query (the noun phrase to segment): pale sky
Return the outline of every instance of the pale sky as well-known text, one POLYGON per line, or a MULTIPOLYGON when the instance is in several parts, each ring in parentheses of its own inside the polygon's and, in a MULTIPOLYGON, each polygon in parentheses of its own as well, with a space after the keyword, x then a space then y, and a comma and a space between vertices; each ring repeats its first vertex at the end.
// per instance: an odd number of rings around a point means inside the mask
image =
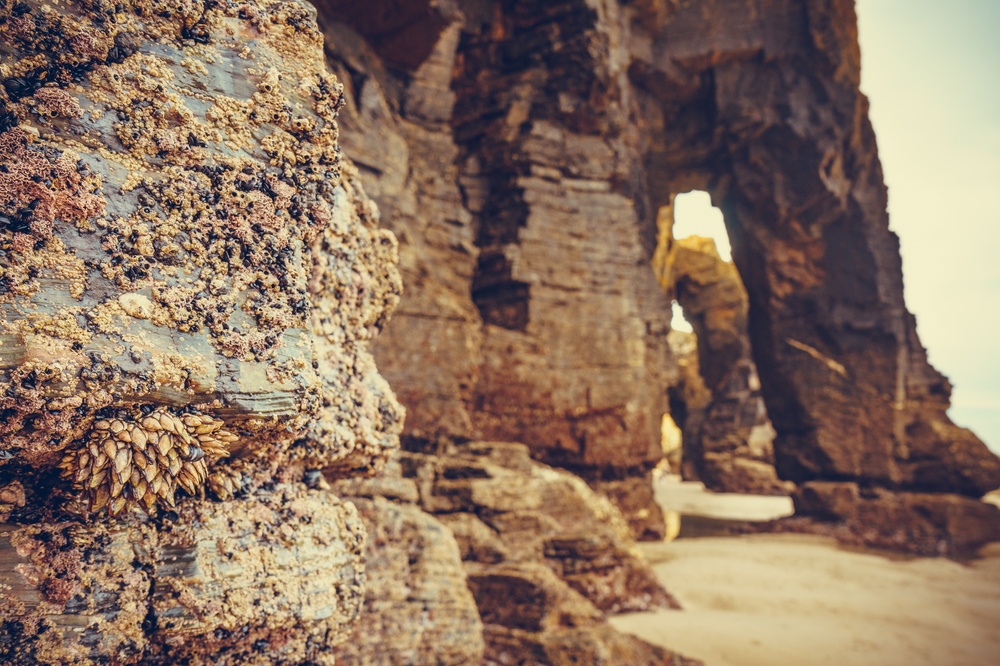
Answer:
MULTIPOLYGON (((950 378, 955 388, 950 416, 960 425, 971 428, 995 451, 1000 452, 1000 166, 1000 0, 857 0, 862 56, 862 90, 871 100, 871 114, 889 194, 890 226, 901 238, 907 306, 917 316, 919 333, 933 364, 950 378)), ((722 253, 729 250, 720 213, 710 207, 706 193, 693 193, 677 197, 675 236, 694 234, 715 237, 722 253)))

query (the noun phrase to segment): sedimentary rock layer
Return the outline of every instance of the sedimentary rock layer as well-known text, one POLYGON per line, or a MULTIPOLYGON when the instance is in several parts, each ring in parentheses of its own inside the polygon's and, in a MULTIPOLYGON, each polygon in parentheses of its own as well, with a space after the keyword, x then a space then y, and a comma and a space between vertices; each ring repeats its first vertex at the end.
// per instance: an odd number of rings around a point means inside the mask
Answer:
POLYGON ((736 265, 749 296, 749 333, 769 415, 776 429, 775 454, 779 475, 789 480, 848 479, 892 489, 959 493, 977 497, 1000 484, 1000 462, 972 433, 952 425, 946 414, 951 385, 929 365, 912 317, 905 309, 898 240, 888 229, 885 189, 865 97, 859 92, 860 60, 853 3, 846 0, 712 0, 708 2, 638 2, 631 38, 629 71, 645 145, 643 162, 653 208, 668 204, 673 194, 695 188, 708 190, 725 217, 736 265))
POLYGON ((661 587, 630 539, 628 527, 619 510, 575 476, 532 461, 524 444, 478 442, 441 451, 439 455, 403 452, 399 465, 390 464, 387 475, 373 479, 351 479, 334 483, 334 491, 357 502, 375 540, 370 543, 370 590, 354 641, 337 652, 349 663, 404 663, 414 655, 423 655, 423 663, 479 663, 472 656, 478 650, 488 664, 531 663, 644 664, 653 665, 687 663, 681 657, 613 630, 605 621, 605 614, 678 605, 661 587), (401 623, 398 617, 420 614, 429 621, 416 624, 401 623), (479 611, 470 619, 468 605, 473 601, 479 611), (465 570, 456 576, 455 564, 465 570))
MULTIPOLYGON (((760 389, 775 431, 775 464, 781 478, 799 483, 830 478, 907 492, 945 492, 977 497, 1000 485, 1000 461, 972 434, 947 419, 950 384, 930 366, 905 306, 897 238, 888 229, 886 196, 865 97, 859 92, 860 62, 853 5, 847 0, 561 1, 547 3, 411 0, 398 6, 438 32, 435 42, 423 38, 405 58, 399 52, 403 31, 382 15, 379 3, 336 17, 337 3, 320 3, 344 35, 334 57, 351 76, 360 126, 395 142, 416 166, 356 141, 369 167, 361 178, 384 193, 390 227, 400 230, 412 290, 404 306, 408 326, 389 332, 377 352, 403 388, 408 406, 429 405, 428 420, 418 415, 407 434, 417 448, 442 437, 524 440, 537 458, 573 470, 595 485, 640 480, 658 456, 658 425, 678 370, 666 344, 668 304, 648 269, 656 248, 657 214, 678 192, 706 189, 723 212, 748 300, 747 328, 760 389), (417 196, 449 203, 441 214, 415 215, 417 196), (434 367, 423 380, 418 366, 434 367)), ((624 505, 636 532, 655 535, 656 509, 624 505)), ((733 365, 722 357, 705 359, 704 372, 733 365)))
POLYGON ((396 449, 403 411, 376 370, 367 347, 400 295, 395 238, 377 227, 378 214, 338 144, 342 86, 326 68, 313 7, 297 0, 240 3, 83 0, 71 3, 3 2, 0 11, 0 385, 0 517, 3 522, 0 657, 5 663, 326 663, 331 646, 346 639, 363 599, 363 526, 353 506, 298 482, 320 466, 342 476, 371 473, 396 449))

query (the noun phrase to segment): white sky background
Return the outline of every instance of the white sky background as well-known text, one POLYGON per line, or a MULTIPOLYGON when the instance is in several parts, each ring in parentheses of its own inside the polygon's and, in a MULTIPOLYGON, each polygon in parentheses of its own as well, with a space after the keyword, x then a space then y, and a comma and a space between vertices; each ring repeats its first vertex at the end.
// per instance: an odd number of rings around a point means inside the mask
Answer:
MULTIPOLYGON (((862 56, 862 90, 871 99, 871 114, 889 194, 890 227, 900 236, 907 306, 918 318, 918 331, 933 364, 950 378, 955 387, 950 415, 957 424, 972 428, 995 451, 1000 452, 1000 0, 857 0, 862 56)), ((729 247, 720 212, 710 206, 708 194, 697 192, 677 197, 675 238, 695 234, 715 238, 723 257, 728 259, 729 247)), ((690 330, 676 307, 674 319, 679 329, 690 330)))
POLYGON ((917 316, 920 336, 934 366, 949 376, 955 388, 950 416, 960 425, 972 428, 995 451, 1000 452, 1000 135, 1000 0, 857 0, 862 58, 862 90, 870 97, 872 118, 889 193, 890 226, 900 237, 908 309, 917 316))

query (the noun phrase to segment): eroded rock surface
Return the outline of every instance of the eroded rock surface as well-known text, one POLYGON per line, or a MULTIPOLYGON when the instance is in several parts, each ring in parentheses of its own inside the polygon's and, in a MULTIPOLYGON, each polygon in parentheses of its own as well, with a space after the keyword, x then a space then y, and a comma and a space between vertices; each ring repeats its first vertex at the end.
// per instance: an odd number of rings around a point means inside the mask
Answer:
POLYGON ((416 506, 417 492, 412 480, 391 478, 366 484, 370 498, 354 494, 364 489, 362 485, 341 485, 337 488, 351 498, 367 528, 365 603, 350 640, 336 650, 337 663, 346 665, 431 664, 460 666, 481 663, 484 651, 483 627, 475 601, 470 591, 455 539, 449 529, 416 506), (376 489, 391 496, 375 494, 376 489))
MULTIPOLYGON (((844 480, 895 491, 956 493, 975 498, 1000 485, 1000 461, 972 434, 947 418, 950 384, 929 365, 904 302, 898 242, 887 226, 886 194, 865 98, 859 91, 860 61, 853 6, 848 0, 566 1, 543 3, 414 0, 399 5, 437 31, 436 41, 422 39, 411 60, 398 54, 400 34, 374 5, 341 19, 357 40, 334 55, 351 74, 359 127, 397 143, 391 158, 359 140, 353 150, 366 158, 365 187, 384 187, 390 227, 400 230, 412 288, 408 324, 386 337, 377 354, 406 388, 405 404, 447 417, 417 417, 407 435, 415 448, 435 445, 439 437, 524 441, 537 459, 575 471, 593 485, 637 483, 658 458, 658 426, 678 369, 666 343, 668 304, 648 267, 656 250, 657 214, 680 192, 705 189, 724 213, 748 304, 746 314, 752 359, 775 434, 774 461, 779 477, 787 481, 844 480), (425 202, 448 200, 442 211, 422 218, 415 194, 425 202), (422 380, 416 367, 434 367, 422 380)), ((720 409, 735 405, 759 415, 750 366, 742 359, 738 386, 726 386, 720 409)), ((719 382, 742 356, 720 339, 701 369, 719 382)), ((656 506, 622 503, 635 533, 656 536, 659 518, 656 506)), ((764 471, 754 456, 715 466, 722 477, 764 471)))
POLYGON ((774 445, 778 474, 797 483, 824 479, 855 480, 862 484, 909 491, 958 493, 977 498, 1000 483, 1000 461, 972 434, 951 424, 946 414, 951 385, 929 365, 916 333, 915 320, 905 309, 897 238, 889 231, 885 190, 865 97, 859 92, 860 60, 853 3, 843 0, 807 1, 713 0, 709 2, 641 3, 648 19, 632 22, 630 74, 645 142, 644 164, 654 208, 668 204, 673 194, 695 188, 708 190, 724 215, 733 248, 733 256, 749 298, 749 334, 767 408, 777 434, 774 445))
POLYGON ((366 348, 395 305, 400 291, 395 238, 378 227, 378 207, 366 197, 354 166, 339 155, 337 115, 343 103, 342 86, 326 68, 313 7, 297 0, 241 3, 132 1, 113 3, 83 1, 70 3, 8 2, 0 6, 0 289, 0 410, 0 512, 3 518, 0 659, 6 663, 332 663, 328 648, 347 639, 362 601, 364 528, 353 505, 299 483, 307 469, 325 468, 338 475, 368 474, 380 468, 397 444, 403 413, 366 348))
POLYGON ((602 44, 590 55, 586 46, 598 25, 583 4, 567 14, 562 6, 547 18, 526 15, 516 43, 537 44, 537 58, 549 57, 553 44, 537 40, 551 24, 573 32, 574 55, 558 67, 524 70, 529 64, 482 22, 490 13, 474 3, 402 2, 398 14, 437 28, 436 42, 402 57, 395 48, 399 37, 376 5, 341 12, 342 2, 317 2, 325 22, 331 64, 347 84, 343 142, 348 155, 359 164, 365 188, 379 204, 383 222, 400 237, 401 268, 407 289, 393 323, 375 346, 379 366, 410 411, 403 440, 413 450, 432 448, 442 436, 456 441, 487 438, 526 442, 538 459, 573 470, 620 503, 637 537, 661 538, 664 531, 662 515, 649 488, 649 472, 660 457, 657 435, 674 369, 666 342, 669 308, 644 257, 634 202, 614 185, 629 178, 633 166, 619 136, 603 136, 601 128, 624 132, 620 73, 603 70, 614 49, 602 44), (557 87, 575 80, 577 88, 566 95, 584 98, 592 86, 608 88, 594 113, 604 119, 582 128, 550 116, 543 107, 557 98, 557 87), (594 69, 585 76, 563 80, 575 61, 594 69))
POLYGON ((969 556, 986 543, 1000 540, 1000 508, 993 504, 954 494, 932 493, 891 492, 883 489, 860 488, 856 483, 815 481, 804 484, 793 495, 796 513, 816 517, 818 522, 805 522, 795 517, 773 523, 767 527, 775 531, 800 530, 833 535, 845 542, 928 555, 969 556))
POLYGON ((155 664, 266 664, 333 663, 324 653, 328 647, 346 640, 360 611, 364 590, 364 527, 354 506, 326 492, 309 490, 300 484, 280 486, 247 500, 222 503, 193 499, 181 503, 175 517, 159 522, 122 521, 108 524, 82 524, 74 521, 0 526, 0 579, 4 586, 0 601, 0 655, 6 664, 134 663, 155 664))
MULTIPOLYGON (((437 585, 429 586, 397 573, 385 581, 391 569, 377 565, 379 560, 402 559, 408 552, 413 572, 428 565, 428 551, 410 546, 404 552, 394 538, 385 540, 370 567, 371 589, 385 591, 368 598, 355 643, 362 653, 382 656, 385 662, 369 659, 357 663, 402 663, 394 645, 421 646, 426 663, 476 663, 454 661, 485 641, 485 663, 684 664, 677 655, 616 632, 605 621, 606 613, 677 606, 634 547, 621 511, 576 476, 532 461, 526 445, 480 442, 443 450, 437 455, 403 452, 397 477, 392 463, 388 475, 375 479, 352 479, 334 483, 335 492, 356 500, 373 534, 388 534, 400 528, 384 522, 394 512, 419 512, 411 502, 432 515, 423 520, 450 529, 458 551, 439 554, 433 570, 442 573, 461 557, 463 593, 470 593, 478 608, 475 623, 464 618, 460 605, 440 603, 455 596, 437 585), (395 626, 394 609, 429 607, 424 630, 395 626), (412 580, 425 594, 412 594, 405 604, 389 601, 402 594, 398 580, 412 580), (386 629, 385 641, 377 629, 386 629)), ((419 522, 415 516, 403 519, 403 525, 419 522)))

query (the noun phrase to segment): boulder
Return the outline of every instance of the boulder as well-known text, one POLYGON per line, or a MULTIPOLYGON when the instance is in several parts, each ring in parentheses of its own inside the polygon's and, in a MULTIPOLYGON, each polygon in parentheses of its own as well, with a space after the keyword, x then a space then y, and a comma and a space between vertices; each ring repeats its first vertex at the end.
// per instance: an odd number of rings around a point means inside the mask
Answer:
POLYGON ((871 547, 908 551, 923 555, 968 556, 987 543, 1000 540, 1000 509, 996 505, 955 494, 903 492, 893 492, 877 488, 864 489, 852 482, 822 482, 814 481, 801 486, 793 495, 796 513, 814 520, 795 517, 779 522, 780 528, 797 529, 833 534, 841 540, 871 547))

